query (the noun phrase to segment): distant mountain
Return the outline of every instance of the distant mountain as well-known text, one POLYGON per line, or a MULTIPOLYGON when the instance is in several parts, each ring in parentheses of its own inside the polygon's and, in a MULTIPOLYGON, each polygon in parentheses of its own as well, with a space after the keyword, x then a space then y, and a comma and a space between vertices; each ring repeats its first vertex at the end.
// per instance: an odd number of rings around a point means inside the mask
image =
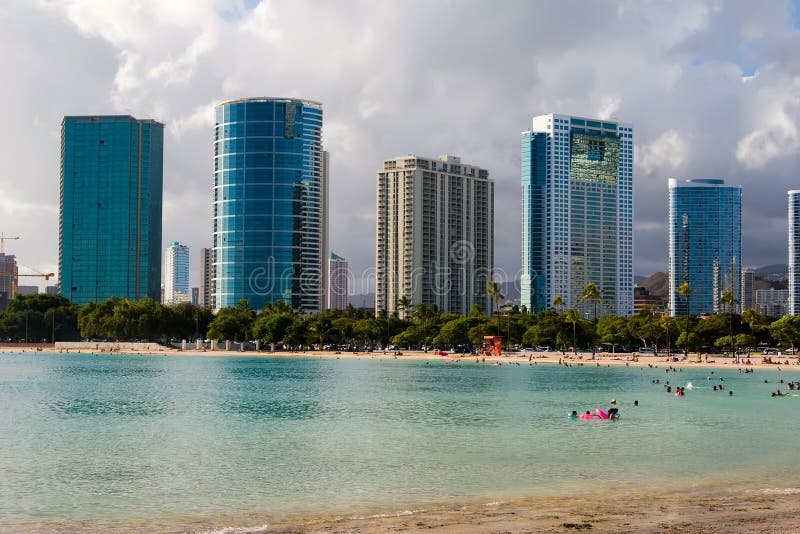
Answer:
POLYGON ((667 298, 669 291, 668 287, 669 285, 669 278, 667 273, 661 272, 656 272, 638 284, 640 286, 646 288, 651 295, 663 298, 667 298))
POLYGON ((772 282, 788 279, 788 266, 785 264, 776 264, 772 265, 769 265, 754 269, 756 277, 772 282))
POLYGON ((641 283, 646 280, 649 276, 641 275, 635 275, 634 278, 634 284, 641 287, 641 283))

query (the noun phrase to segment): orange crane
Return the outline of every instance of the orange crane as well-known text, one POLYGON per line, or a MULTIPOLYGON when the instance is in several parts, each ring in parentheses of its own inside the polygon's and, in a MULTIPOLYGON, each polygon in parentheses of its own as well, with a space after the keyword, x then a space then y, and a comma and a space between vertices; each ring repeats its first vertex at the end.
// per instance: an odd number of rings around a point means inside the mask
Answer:
POLYGON ((44 273, 22 274, 18 274, 18 277, 42 277, 46 280, 48 280, 55 275, 52 272, 50 273, 44 273))

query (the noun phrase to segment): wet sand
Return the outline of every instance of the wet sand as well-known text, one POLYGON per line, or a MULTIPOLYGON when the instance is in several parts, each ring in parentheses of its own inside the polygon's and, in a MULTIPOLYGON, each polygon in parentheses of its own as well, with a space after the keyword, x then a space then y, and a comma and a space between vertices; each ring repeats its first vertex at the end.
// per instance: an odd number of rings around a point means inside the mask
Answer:
POLYGON ((163 518, 140 521, 96 521, 46 522, 22 525, 5 525, 3 532, 49 533, 66 532, 144 533, 149 532, 179 533, 186 532, 225 534, 263 533, 268 534, 307 533, 331 534, 382 533, 390 532, 467 534, 597 532, 610 533, 784 533, 800 531, 800 487, 763 487, 758 489, 728 488, 700 489, 655 493, 618 489, 610 490, 601 495, 564 495, 480 503, 436 505, 412 511, 333 514, 313 518, 309 515, 275 517, 268 513, 247 512, 214 519, 163 518))
POLYGON ((427 510, 406 516, 348 519, 293 525, 270 525, 266 532, 332 532, 345 533, 368 532, 411 532, 486 533, 572 532, 583 531, 623 533, 627 532, 694 533, 799 532, 800 489, 774 491, 694 491, 648 496, 613 492, 608 495, 575 498, 571 496, 523 499, 516 501, 427 510))

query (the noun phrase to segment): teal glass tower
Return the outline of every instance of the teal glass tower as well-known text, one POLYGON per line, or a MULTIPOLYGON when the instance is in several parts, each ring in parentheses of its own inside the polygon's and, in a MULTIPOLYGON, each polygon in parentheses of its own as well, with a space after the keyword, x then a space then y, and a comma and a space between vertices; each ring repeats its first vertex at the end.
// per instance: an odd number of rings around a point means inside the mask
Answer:
POLYGON ((72 302, 80 305, 116 297, 133 299, 160 298, 161 270, 161 243, 163 171, 163 124, 150 120, 138 120, 130 116, 67 116, 62 121, 61 146, 59 236, 59 292, 72 302))
POLYGON ((314 101, 271 97, 227 101, 217 106, 214 140, 213 224, 213 309, 234 306, 242 299, 246 299, 250 307, 258 309, 268 303, 283 302, 306 313, 320 311, 324 308, 325 266, 327 255, 327 155, 323 150, 321 137, 323 118, 322 105, 314 101))
POLYGON ((691 314, 717 313, 726 311, 720 301, 723 292, 730 289, 737 303, 741 301, 741 186, 729 186, 719 179, 697 179, 685 180, 669 179, 669 283, 670 315, 675 316, 684 316, 688 310, 691 314), (687 281, 692 291, 687 297, 678 294, 677 289, 687 281))

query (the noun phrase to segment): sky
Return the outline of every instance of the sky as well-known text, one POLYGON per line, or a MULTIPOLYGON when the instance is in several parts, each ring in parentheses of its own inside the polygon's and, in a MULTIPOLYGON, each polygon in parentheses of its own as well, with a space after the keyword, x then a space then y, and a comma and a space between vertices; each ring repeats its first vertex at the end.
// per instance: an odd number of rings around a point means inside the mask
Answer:
MULTIPOLYGON (((263 96, 300 97, 324 103, 324 146, 331 154, 331 250, 348 259, 355 274, 374 267, 375 174, 384 159, 411 153, 426 157, 450 154, 487 169, 495 183, 495 265, 512 278, 520 269, 520 132, 530 128, 532 116, 551 113, 615 119, 634 124, 635 272, 644 276, 667 268, 667 178, 720 178, 743 187, 743 265, 755 267, 787 261, 786 190, 800 188, 800 18, 796 1, 557 1, 388 0, 376 1, 228 0, 6 0, 0 4, 0 63, 5 121, 0 133, 3 167, 0 173, 0 231, 22 239, 6 242, 6 252, 16 254, 22 272, 57 272, 60 124, 64 115, 129 114, 165 122, 163 242, 179 241, 192 249, 192 286, 199 279, 199 249, 211 243, 213 105, 227 99, 263 96)), ((46 282, 30 277, 23 284, 46 282)))

